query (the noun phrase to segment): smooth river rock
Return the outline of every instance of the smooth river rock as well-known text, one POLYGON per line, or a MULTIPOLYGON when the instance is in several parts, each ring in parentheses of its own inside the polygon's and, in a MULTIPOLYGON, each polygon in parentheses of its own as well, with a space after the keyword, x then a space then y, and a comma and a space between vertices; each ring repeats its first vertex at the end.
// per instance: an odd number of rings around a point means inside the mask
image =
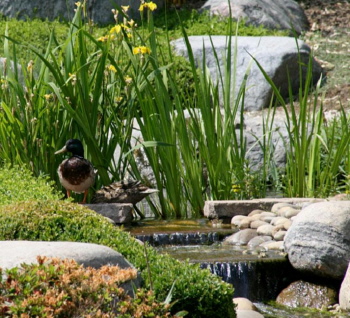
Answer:
POLYGON ((277 297, 276 302, 283 305, 295 308, 300 307, 306 307, 311 308, 324 309, 328 307, 337 303, 337 291, 333 288, 299 280, 292 283, 281 292, 277 297))
POLYGON ((337 279, 342 279, 347 269, 350 258, 350 201, 331 201, 312 204, 303 209, 295 218, 284 239, 284 248, 293 267, 301 271, 311 273, 315 275, 337 279))
MULTIPOLYGON (((2 255, 0 259, 0 267, 4 270, 20 266, 23 263, 32 264, 37 262, 37 256, 57 257, 63 259, 73 259, 79 264, 81 264, 87 267, 99 268, 105 265, 117 265, 121 268, 134 268, 134 266, 125 259, 121 254, 107 246, 89 243, 71 242, 57 242, 35 241, 0 241, 0 250, 2 255)), ((138 274, 138 278, 134 281, 125 283, 124 288, 129 294, 132 294, 133 288, 134 285, 139 287, 141 284, 141 278, 138 274)))

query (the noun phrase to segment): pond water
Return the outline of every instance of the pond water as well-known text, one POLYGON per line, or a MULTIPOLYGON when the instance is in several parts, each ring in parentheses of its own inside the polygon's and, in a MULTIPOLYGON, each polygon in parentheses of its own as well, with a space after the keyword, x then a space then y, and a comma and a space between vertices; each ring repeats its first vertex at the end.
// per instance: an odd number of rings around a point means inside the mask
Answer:
POLYGON ((166 253, 179 260, 188 260, 193 263, 199 263, 201 268, 207 268, 213 273, 219 276, 225 281, 232 284, 235 289, 234 297, 245 297, 253 301, 265 318, 273 318, 288 317, 293 318, 312 317, 316 318, 335 317, 350 317, 345 314, 332 314, 328 312, 323 313, 307 310, 285 308, 269 302, 275 300, 280 291, 294 281, 299 279, 298 274, 292 267, 288 261, 285 254, 278 251, 267 251, 251 250, 244 246, 222 245, 223 238, 239 231, 230 225, 213 223, 204 218, 198 220, 144 220, 136 222, 130 227, 126 229, 135 237, 154 246, 161 253, 166 253))

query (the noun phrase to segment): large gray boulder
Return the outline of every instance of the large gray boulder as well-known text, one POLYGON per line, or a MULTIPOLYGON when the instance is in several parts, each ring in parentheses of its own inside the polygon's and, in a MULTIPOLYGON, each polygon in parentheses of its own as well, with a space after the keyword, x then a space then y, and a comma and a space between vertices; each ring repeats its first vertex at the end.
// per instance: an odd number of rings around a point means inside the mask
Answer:
POLYGON ((237 20, 244 20, 247 24, 251 24, 255 26, 263 25, 267 28, 274 29, 294 30, 298 34, 309 29, 309 23, 303 10, 297 2, 292 0, 232 0, 228 1, 216 0, 209 0, 201 7, 204 9, 209 10, 212 14, 224 17, 230 16, 230 5, 231 7, 231 17, 237 20))
MULTIPOLYGON (((15 17, 20 19, 33 18, 39 18, 52 20, 59 18, 70 21, 74 15, 74 12, 76 0, 57 0, 53 1, 33 0, 2 0, 0 3, 0 12, 3 16, 12 18, 15 17)), ((130 6, 128 12, 129 16, 134 19, 140 19, 140 14, 139 10, 140 5, 140 1, 128 0, 100 0, 96 1, 87 1, 87 10, 88 17, 98 24, 103 25, 115 23, 115 20, 111 10, 116 8, 116 5, 121 6, 130 6)), ((164 1, 156 0, 152 2, 157 3, 159 9, 165 2, 164 1)))
POLYGON ((345 278, 343 279, 339 293, 339 304, 341 309, 344 310, 350 310, 350 263, 349 265, 346 272, 345 278))
MULTIPOLYGON (((260 110, 269 106, 273 92, 271 87, 265 79, 263 74, 255 62, 252 57, 256 59, 279 90, 282 97, 287 100, 289 96, 289 86, 291 86, 293 94, 297 94, 300 87, 300 75, 299 68, 300 64, 307 65, 310 58, 310 48, 305 42, 289 37, 275 37, 271 36, 261 37, 232 37, 232 56, 227 58, 235 59, 235 47, 237 50, 237 62, 232 64, 231 72, 232 76, 232 83, 236 83, 235 87, 231 87, 234 96, 236 96, 247 73, 248 76, 246 86, 244 110, 249 111, 253 111, 260 110), (233 70, 234 64, 238 67, 233 70)), ((214 83, 219 82, 219 69, 224 74, 227 49, 227 36, 190 36, 189 40, 195 60, 199 66, 202 65, 204 50, 205 52, 205 61, 214 83), (217 53, 218 61, 215 56, 215 52, 217 53)), ((176 53, 187 58, 189 56, 187 47, 183 38, 171 42, 176 53)), ((322 72, 322 68, 318 62, 313 60, 312 72, 313 74, 313 85, 320 79, 322 72)), ((305 66, 302 69, 302 78, 305 79, 307 70, 305 66)), ((219 84, 219 91, 221 96, 222 89, 219 84)), ((224 99, 220 96, 221 103, 224 99)))
POLYGON ((295 218, 284 239, 284 246, 291 264, 297 269, 314 275, 336 279, 343 279, 348 266, 350 258, 350 201, 329 201, 312 204, 303 209, 295 218))
MULTIPOLYGON (((134 266, 124 258, 121 254, 110 248, 102 245, 88 243, 72 242, 21 241, 0 241, 0 250, 2 255, 0 259, 0 267, 4 270, 20 266, 23 263, 32 264, 37 262, 37 256, 57 257, 63 259, 73 259, 78 263, 88 267, 99 268, 105 265, 117 265, 121 268, 134 268, 134 266)), ((123 285, 124 289, 131 295, 133 290, 133 285, 140 287, 141 281, 140 275, 138 278, 132 282, 128 282, 123 285)))

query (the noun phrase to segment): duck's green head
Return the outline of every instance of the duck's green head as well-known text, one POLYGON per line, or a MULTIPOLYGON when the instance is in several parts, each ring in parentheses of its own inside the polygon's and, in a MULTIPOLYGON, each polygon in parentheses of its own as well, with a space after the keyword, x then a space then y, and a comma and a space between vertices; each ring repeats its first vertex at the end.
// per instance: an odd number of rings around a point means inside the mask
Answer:
POLYGON ((57 154, 65 152, 71 152, 73 156, 85 157, 84 156, 84 151, 83 146, 80 140, 76 139, 69 139, 63 148, 55 152, 55 154, 57 154))

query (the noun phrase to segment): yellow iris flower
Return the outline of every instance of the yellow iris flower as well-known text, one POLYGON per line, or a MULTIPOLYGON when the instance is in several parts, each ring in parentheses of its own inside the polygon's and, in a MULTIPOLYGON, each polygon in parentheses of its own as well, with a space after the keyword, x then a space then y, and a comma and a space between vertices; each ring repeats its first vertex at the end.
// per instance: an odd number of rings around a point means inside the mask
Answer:
POLYGON ((133 48, 133 53, 134 55, 141 54, 150 54, 151 52, 151 51, 148 47, 142 46, 137 47, 133 48))
POLYGON ((151 11, 153 11, 157 9, 157 5, 154 2, 150 1, 151 2, 146 2, 140 5, 142 6, 139 7, 139 11, 141 11, 141 12, 146 8, 147 8, 151 11))

